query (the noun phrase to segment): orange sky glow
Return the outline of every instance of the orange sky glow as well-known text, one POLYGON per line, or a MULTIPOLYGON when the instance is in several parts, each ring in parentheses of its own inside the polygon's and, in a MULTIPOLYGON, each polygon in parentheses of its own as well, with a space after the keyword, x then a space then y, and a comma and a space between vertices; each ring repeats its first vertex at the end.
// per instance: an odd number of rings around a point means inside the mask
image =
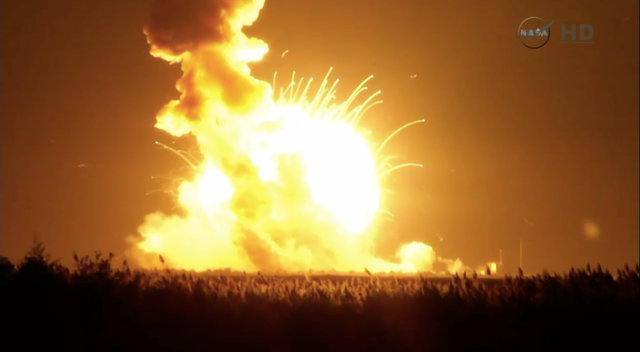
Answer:
MULTIPOLYGON (((425 242, 442 258, 459 258, 472 268, 503 259, 503 272, 515 272, 521 259, 527 272, 556 271, 597 263, 611 269, 638 262, 639 235, 638 114, 638 1, 521 1, 466 2, 362 0, 312 2, 289 0, 267 0, 255 23, 243 31, 268 43, 269 49, 261 62, 251 63, 252 76, 271 83, 274 71, 284 83, 293 73, 320 81, 332 66, 332 76, 340 79, 336 99, 343 101, 364 78, 375 75, 367 84, 371 91, 380 90, 383 103, 372 108, 361 121, 371 140, 380 141, 404 123, 425 118, 425 122, 402 131, 385 149, 401 162, 421 163, 424 167, 399 169, 385 182, 383 204, 394 216, 376 216, 375 252, 383 260, 392 260, 404 243, 425 242), (525 47, 517 38, 518 25, 530 15, 552 20, 550 41, 536 50, 525 47), (562 26, 590 24, 594 37, 584 43, 563 39, 562 26)), ((193 137, 176 137, 155 128, 157 112, 168 102, 179 97, 174 85, 181 75, 180 67, 152 57, 142 27, 150 20, 151 1, 109 1, 81 2, 64 0, 47 7, 44 1, 3 1, 1 5, 0 144, 0 254, 18 262, 35 240, 43 241, 54 258, 70 265, 73 251, 86 254, 98 250, 124 256, 146 215, 158 211, 177 214, 175 192, 182 179, 194 176, 184 162, 153 141, 197 154, 193 137)))

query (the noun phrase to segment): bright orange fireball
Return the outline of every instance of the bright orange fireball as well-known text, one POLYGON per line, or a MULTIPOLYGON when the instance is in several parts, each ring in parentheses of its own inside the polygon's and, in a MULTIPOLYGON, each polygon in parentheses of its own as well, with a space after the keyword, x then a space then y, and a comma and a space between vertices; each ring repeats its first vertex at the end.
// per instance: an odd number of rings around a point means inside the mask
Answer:
POLYGON ((196 137, 202 157, 198 162, 191 162, 196 175, 179 186, 177 202, 184 211, 180 214, 150 213, 138 230, 142 238, 136 243, 138 260, 145 266, 156 266, 159 253, 171 267, 200 270, 226 268, 241 270, 328 270, 417 271, 430 270, 437 257, 431 247, 423 243, 415 242, 401 246, 396 262, 383 260, 372 255, 372 221, 380 209, 382 179, 393 169, 378 153, 386 141, 376 147, 358 126, 358 121, 369 108, 377 103, 378 92, 365 96, 367 77, 344 102, 334 102, 337 81, 329 81, 329 74, 314 88, 311 80, 293 79, 275 95, 273 85, 252 77, 248 63, 260 60, 268 50, 266 43, 243 34, 242 27, 254 23, 264 1, 250 1, 223 1, 206 4, 205 8, 192 9, 197 16, 190 22, 166 23, 168 8, 155 7, 151 22, 145 28, 152 55, 182 66, 183 75, 177 84, 181 99, 170 101, 158 115, 156 127, 176 136, 191 134, 196 137))

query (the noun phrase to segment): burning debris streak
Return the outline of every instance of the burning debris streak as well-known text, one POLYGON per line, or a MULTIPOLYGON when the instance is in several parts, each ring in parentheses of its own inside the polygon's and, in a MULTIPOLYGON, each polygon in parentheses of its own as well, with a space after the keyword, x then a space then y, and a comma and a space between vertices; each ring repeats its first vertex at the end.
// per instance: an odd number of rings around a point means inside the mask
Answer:
POLYGON ((226 268, 241 270, 295 271, 314 270, 429 271, 435 262, 443 262, 451 272, 462 269, 461 261, 440 259, 429 245, 418 242, 405 244, 399 248, 397 261, 391 262, 375 257, 372 252, 372 221, 380 209, 381 186, 388 173, 405 166, 422 166, 417 164, 392 165, 390 158, 381 154, 384 146, 398 131, 425 120, 415 121, 402 126, 376 147, 357 124, 368 109, 380 103, 378 91, 366 96, 368 76, 343 103, 335 101, 338 80, 330 80, 331 69, 315 89, 311 80, 297 79, 294 74, 288 84, 277 90, 276 83, 270 84, 252 76, 249 63, 260 60, 268 50, 267 44, 259 39, 246 36, 241 30, 255 21, 264 3, 260 0, 158 0, 154 4, 150 21, 144 29, 152 55, 181 66, 183 73, 176 86, 181 97, 170 102, 158 113, 156 127, 177 137, 189 134, 195 136, 202 158, 197 159, 162 144, 183 159, 193 170, 196 176, 181 183, 177 191, 177 201, 183 212, 179 214, 152 213, 146 216, 132 251, 142 266, 158 266, 158 254, 171 267, 199 270, 226 268))

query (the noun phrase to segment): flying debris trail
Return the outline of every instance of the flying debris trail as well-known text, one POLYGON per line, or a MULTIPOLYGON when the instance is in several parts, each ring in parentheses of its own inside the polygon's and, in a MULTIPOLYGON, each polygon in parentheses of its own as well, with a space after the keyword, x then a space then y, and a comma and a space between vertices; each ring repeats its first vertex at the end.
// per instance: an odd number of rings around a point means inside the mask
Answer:
POLYGON ((411 164, 394 165, 381 152, 388 139, 377 145, 366 138, 368 134, 357 125, 367 110, 379 103, 377 91, 367 96, 366 78, 343 103, 335 101, 338 80, 330 80, 330 71, 318 85, 293 75, 289 83, 279 89, 251 75, 250 63, 261 60, 268 50, 266 42, 245 35, 241 30, 256 20, 264 2, 259 0, 214 1, 196 0, 158 0, 153 5, 149 22, 144 28, 151 54, 173 64, 179 64, 183 73, 176 85, 181 97, 167 103, 158 114, 155 127, 177 137, 189 134, 194 136, 202 157, 196 160, 159 143, 179 156, 194 170, 194 176, 178 185, 176 202, 181 209, 179 214, 151 213, 146 216, 130 251, 144 267, 164 266, 200 270, 221 268, 280 271, 323 270, 418 271, 433 270, 433 264, 441 260, 448 268, 462 269, 461 261, 440 259, 429 245, 419 242, 406 243, 398 251, 396 261, 387 261, 372 255, 374 220, 381 207, 381 188, 385 177, 392 171, 411 164))

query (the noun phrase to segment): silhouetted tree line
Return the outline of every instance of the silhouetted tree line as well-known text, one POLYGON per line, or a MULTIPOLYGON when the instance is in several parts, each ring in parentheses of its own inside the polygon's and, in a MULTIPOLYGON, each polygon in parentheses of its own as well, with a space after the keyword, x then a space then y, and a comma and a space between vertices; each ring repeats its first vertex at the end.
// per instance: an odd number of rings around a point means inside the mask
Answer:
POLYGON ((626 267, 613 274, 597 266, 561 274, 520 275, 486 279, 456 275, 449 279, 414 277, 354 276, 350 277, 275 275, 209 272, 200 274, 171 270, 131 270, 126 263, 115 268, 113 255, 74 256, 75 264, 72 270, 49 259, 42 244, 36 244, 18 266, 0 257, 0 317, 2 321, 0 351, 21 350, 153 351, 220 350, 475 350, 532 350, 581 349, 634 350, 640 328, 640 267, 626 267))

